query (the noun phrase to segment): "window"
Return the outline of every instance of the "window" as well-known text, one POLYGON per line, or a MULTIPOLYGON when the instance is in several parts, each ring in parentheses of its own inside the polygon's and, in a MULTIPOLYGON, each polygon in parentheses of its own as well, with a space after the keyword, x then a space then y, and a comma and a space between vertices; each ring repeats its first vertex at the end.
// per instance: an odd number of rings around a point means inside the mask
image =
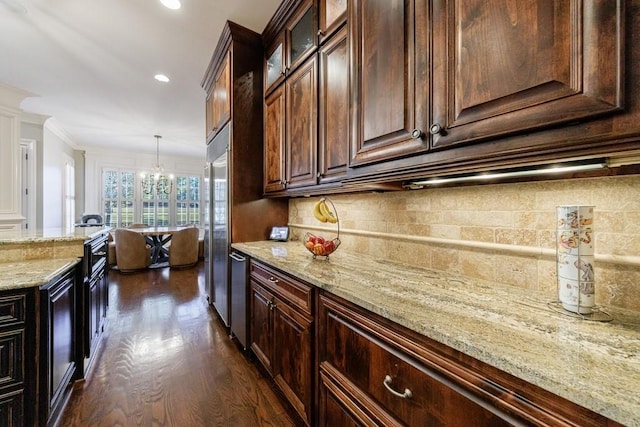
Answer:
POLYGON ((70 157, 66 156, 64 171, 63 200, 63 219, 64 227, 67 228, 72 227, 75 222, 74 218, 75 214, 75 189, 74 166, 74 161, 70 157))
POLYGON ((201 226, 201 176, 195 175, 191 176, 185 175, 179 176, 174 180, 171 175, 161 175, 156 178, 155 174, 143 173, 138 174, 132 171, 125 171, 114 169, 104 169, 102 180, 103 216, 105 225, 113 227, 126 227, 134 223, 142 223, 152 227, 180 226, 190 224, 201 226))
POLYGON ((104 210, 103 214, 104 224, 113 227, 125 227, 130 225, 134 222, 135 214, 135 194, 134 190, 135 178, 135 173, 131 171, 103 170, 103 206, 104 210))
POLYGON ((145 174, 141 176, 142 182, 142 223, 151 226, 170 226, 170 219, 169 201, 172 190, 173 182, 169 176, 161 175, 145 174))
POLYGON ((176 179, 176 226, 191 224, 200 225, 200 176, 178 176, 176 179))

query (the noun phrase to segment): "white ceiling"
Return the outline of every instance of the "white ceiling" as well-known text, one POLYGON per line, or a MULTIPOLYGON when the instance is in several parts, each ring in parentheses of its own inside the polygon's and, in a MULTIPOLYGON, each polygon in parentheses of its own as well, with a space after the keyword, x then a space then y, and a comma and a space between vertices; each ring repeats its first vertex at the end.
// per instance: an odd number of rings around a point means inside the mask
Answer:
POLYGON ((38 95, 24 100, 20 107, 25 111, 52 117, 54 127, 63 130, 72 142, 80 147, 102 146, 118 150, 130 150, 155 153, 154 133, 162 135, 160 150, 164 154, 203 156, 205 151, 204 92, 200 85, 225 21, 230 20, 261 33, 281 0, 182 0, 183 7, 176 11, 165 8, 158 0, 0 0, 0 82, 38 95), (163 72, 172 80, 166 84, 158 83, 152 76, 163 72))

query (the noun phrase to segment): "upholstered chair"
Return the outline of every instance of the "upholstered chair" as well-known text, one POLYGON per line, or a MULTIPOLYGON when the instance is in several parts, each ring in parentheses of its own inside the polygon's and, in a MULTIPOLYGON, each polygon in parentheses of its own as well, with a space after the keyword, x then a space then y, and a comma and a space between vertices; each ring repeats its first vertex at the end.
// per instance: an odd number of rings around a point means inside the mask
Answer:
POLYGON ((126 228, 130 229, 141 228, 145 228, 149 227, 148 225, 140 223, 133 223, 135 224, 131 224, 126 228))
POLYGON ((198 261, 198 240, 199 232, 198 228, 192 227, 187 228, 173 233, 170 243, 169 250, 169 265, 173 268, 187 268, 196 265, 198 261))
POLYGON ((149 266, 151 259, 151 247, 146 242, 144 236, 134 231, 126 229, 116 229, 115 234, 117 266, 121 272, 128 272, 143 269, 149 266))
POLYGON ((110 231, 108 235, 108 253, 107 258, 108 264, 110 267, 115 266, 117 265, 116 248, 115 240, 114 236, 115 232, 114 231, 110 231))

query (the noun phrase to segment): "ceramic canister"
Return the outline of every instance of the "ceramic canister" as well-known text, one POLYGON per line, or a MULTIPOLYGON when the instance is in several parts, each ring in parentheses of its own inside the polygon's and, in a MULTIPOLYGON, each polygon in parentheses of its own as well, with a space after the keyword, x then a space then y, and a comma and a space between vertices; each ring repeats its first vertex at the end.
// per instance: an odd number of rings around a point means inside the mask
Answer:
POLYGON ((570 311, 584 314, 591 313, 595 304, 594 255, 593 226, 593 206, 575 206, 558 206, 556 211, 557 221, 556 241, 557 263, 558 297, 564 308, 570 311))

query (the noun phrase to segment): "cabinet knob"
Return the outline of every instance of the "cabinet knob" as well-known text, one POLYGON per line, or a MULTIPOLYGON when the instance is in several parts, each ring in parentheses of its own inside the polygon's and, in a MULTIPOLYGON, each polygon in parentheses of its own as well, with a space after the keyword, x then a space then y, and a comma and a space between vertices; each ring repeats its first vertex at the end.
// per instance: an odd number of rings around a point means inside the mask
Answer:
POLYGON ((411 133, 411 137, 414 139, 419 139, 423 136, 423 132, 421 129, 415 128, 411 133))
POLYGON ((317 178, 321 178, 325 175, 323 173, 319 172, 317 172, 317 178))
POLYGON ((433 135, 438 135, 438 134, 443 136, 447 134, 446 130, 438 123, 433 123, 435 124, 432 124, 429 130, 429 132, 433 135))
POLYGON ((317 36, 323 36, 324 34, 324 33, 320 28, 317 33, 317 36))

